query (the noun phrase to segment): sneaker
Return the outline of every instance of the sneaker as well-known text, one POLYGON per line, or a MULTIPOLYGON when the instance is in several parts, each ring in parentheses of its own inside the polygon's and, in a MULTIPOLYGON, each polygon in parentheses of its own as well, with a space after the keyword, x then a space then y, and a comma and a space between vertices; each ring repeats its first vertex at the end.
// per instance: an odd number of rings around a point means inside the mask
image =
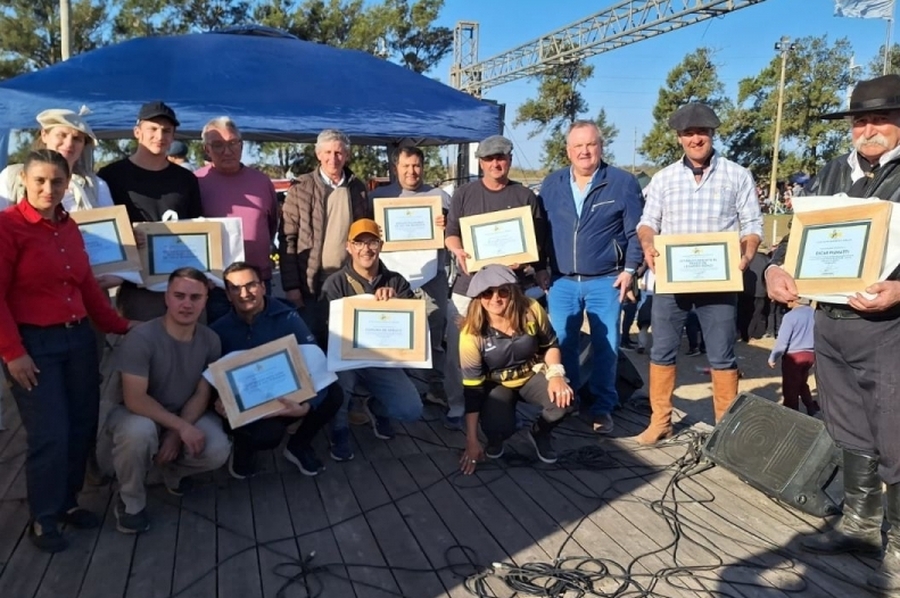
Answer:
POLYGON ((620 343, 620 348, 624 350, 629 351, 635 350, 636 347, 634 343, 630 340, 623 338, 620 343))
POLYGON ((549 464, 553 464, 557 462, 558 456, 552 445, 551 434, 547 433, 540 434, 532 430, 528 434, 528 438, 535 449, 538 459, 544 463, 549 464))
POLYGON ((350 442, 350 435, 349 428, 340 428, 332 431, 332 438, 330 456, 335 461, 340 462, 352 460, 354 457, 350 442))
POLYGON ((697 356, 701 354, 701 351, 697 348, 689 348, 689 349, 686 354, 688 356, 697 356))
POLYGON ((445 429, 453 431, 463 431, 462 419, 464 419, 460 416, 450 416, 448 415, 443 418, 442 422, 445 429))
POLYGON ((438 384, 431 384, 428 390, 422 397, 424 403, 431 404, 443 407, 448 407, 448 398, 446 392, 442 386, 438 384))
POLYGON ((256 474, 255 459, 255 453, 252 451, 239 450, 234 444, 228 462, 228 472, 234 479, 241 480, 251 477, 256 474))
POLYGON ((43 552, 52 553, 60 552, 64 550, 68 547, 68 543, 57 528, 53 528, 44 530, 41 525, 35 522, 29 525, 29 538, 36 547, 43 552))
POLYGON ((611 414, 605 414, 593 416, 592 428, 595 433, 600 434, 610 434, 614 428, 614 422, 611 414))
POLYGON ((126 534, 136 534, 148 531, 150 528, 150 523, 145 509, 135 514, 130 514, 126 512, 124 502, 119 498, 114 509, 114 513, 116 520, 116 527, 119 532, 126 534))
POLYGON ((172 495, 178 497, 182 497, 193 490, 194 486, 194 481, 189 477, 185 477, 180 479, 176 485, 170 485, 165 483, 166 490, 172 495))
POLYGON ((504 443, 499 442, 495 444, 489 442, 485 449, 485 456, 490 459, 498 459, 502 457, 505 451, 504 443))
POLYGON ((395 432, 389 418, 381 416, 374 416, 372 419, 374 435, 378 438, 384 440, 389 440, 395 437, 395 432))
POLYGON ((316 476, 324 469, 324 465, 317 457, 314 450, 310 447, 305 447, 296 451, 286 447, 283 453, 284 458, 297 467, 301 473, 307 476, 316 476))
POLYGON ((348 422, 350 425, 359 426, 366 425, 370 423, 370 419, 366 412, 358 410, 353 409, 348 412, 348 422))
POLYGON ((78 529, 91 529, 99 527, 101 522, 97 515, 85 509, 79 507, 75 507, 64 513, 59 518, 60 522, 78 529))

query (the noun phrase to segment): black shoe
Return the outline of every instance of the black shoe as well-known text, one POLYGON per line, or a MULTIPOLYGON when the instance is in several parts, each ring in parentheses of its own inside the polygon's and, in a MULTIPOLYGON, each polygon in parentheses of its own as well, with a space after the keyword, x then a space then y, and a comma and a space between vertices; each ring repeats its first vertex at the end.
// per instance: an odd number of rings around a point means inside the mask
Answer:
POLYGON ((40 525, 32 522, 29 526, 29 538, 36 547, 43 552, 52 553, 60 552, 64 550, 68 547, 68 543, 56 527, 48 529, 42 529, 40 525))
POLYGON ((101 522, 97 515, 85 509, 76 507, 64 513, 59 518, 60 522, 78 529, 91 529, 99 527, 101 522))
POLYGON ((623 338, 620 343, 620 348, 624 350, 630 351, 635 350, 636 346, 632 341, 623 338))
POLYGON ((697 356, 701 354, 701 351, 697 348, 689 348, 689 349, 686 354, 688 356, 697 356))
POLYGON ((301 473, 307 476, 315 476, 325 469, 324 464, 317 457, 314 450, 310 447, 293 450, 289 446, 284 449, 283 457, 298 468, 301 473))
POLYGON ((241 480, 251 477, 256 474, 255 459, 255 452, 247 450, 240 450, 234 445, 228 461, 228 471, 231 476, 236 479, 241 480))
POLYGON ((172 495, 178 497, 182 497, 193 490, 194 486, 194 482, 192 478, 188 477, 184 477, 174 486, 170 486, 167 482, 165 485, 168 492, 172 495))
POLYGON ((489 442, 485 450, 485 456, 490 459, 498 459, 502 457, 505 451, 504 445, 502 441, 495 443, 489 442))
POLYGON ((135 514, 128 514, 124 504, 120 497, 114 508, 114 514, 117 522, 116 526, 118 531, 125 534, 137 534, 145 532, 150 529, 150 522, 145 509, 135 514))
POLYGON ((882 551, 881 535, 880 531, 866 536, 851 536, 836 528, 827 532, 810 537, 801 541, 801 546, 803 550, 814 553, 830 555, 848 553, 870 556, 880 556, 882 551))
POLYGON ((531 430, 527 436, 534 447, 539 460, 547 464, 553 464, 557 462, 558 456, 552 445, 551 433, 547 432, 538 432, 531 430))

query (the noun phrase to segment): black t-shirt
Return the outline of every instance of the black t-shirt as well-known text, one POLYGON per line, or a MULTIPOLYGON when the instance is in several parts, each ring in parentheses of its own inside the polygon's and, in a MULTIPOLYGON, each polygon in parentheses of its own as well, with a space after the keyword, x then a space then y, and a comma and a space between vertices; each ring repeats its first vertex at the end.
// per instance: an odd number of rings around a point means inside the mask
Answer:
POLYGON ((99 170, 98 174, 109 186, 113 202, 117 205, 125 205, 131 222, 160 222, 163 214, 169 210, 175 211, 180 219, 196 218, 202 215, 199 186, 196 176, 190 171, 178 165, 170 164, 165 169, 158 171, 145 170, 135 164, 127 158, 110 164, 99 170))

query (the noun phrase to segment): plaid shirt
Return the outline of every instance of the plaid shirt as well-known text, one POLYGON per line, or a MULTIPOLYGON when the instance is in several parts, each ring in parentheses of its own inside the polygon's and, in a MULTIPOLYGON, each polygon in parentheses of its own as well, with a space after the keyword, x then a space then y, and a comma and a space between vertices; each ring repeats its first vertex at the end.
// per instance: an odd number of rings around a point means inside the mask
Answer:
POLYGON ((659 234, 679 234, 713 232, 739 231, 741 238, 752 234, 762 237, 762 217, 752 176, 748 170, 727 159, 714 154, 710 165, 698 184, 689 168, 681 160, 658 172, 644 190, 646 203, 638 227, 647 226, 659 234))

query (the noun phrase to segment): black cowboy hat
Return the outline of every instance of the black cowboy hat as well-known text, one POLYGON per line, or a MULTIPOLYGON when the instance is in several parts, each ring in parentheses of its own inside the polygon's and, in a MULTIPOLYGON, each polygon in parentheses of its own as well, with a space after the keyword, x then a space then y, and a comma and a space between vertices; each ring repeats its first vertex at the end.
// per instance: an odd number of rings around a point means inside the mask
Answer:
POLYGON ((860 82, 851 93, 850 105, 848 110, 820 115, 822 119, 836 119, 859 114, 900 110, 900 75, 891 74, 860 82))

